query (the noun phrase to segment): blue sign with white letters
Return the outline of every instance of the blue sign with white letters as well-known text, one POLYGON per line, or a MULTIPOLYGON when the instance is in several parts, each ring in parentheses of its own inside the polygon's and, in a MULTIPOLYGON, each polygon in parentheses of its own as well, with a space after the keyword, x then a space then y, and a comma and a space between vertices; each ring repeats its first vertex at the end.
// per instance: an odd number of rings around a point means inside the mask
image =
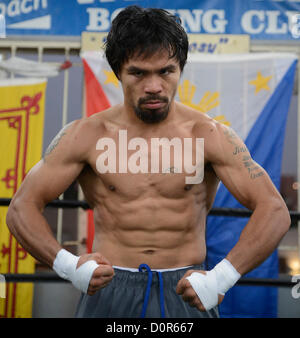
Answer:
POLYGON ((295 40, 300 39, 300 0, 183 0, 160 0, 154 1, 146 0, 15 0, 0 0, 0 14, 5 16, 7 36, 14 35, 43 35, 66 36, 80 36, 83 31, 108 32, 112 20, 123 8, 133 4, 143 7, 154 7, 166 9, 180 17, 185 28, 188 33, 213 34, 249 34, 251 39, 270 40, 295 40))

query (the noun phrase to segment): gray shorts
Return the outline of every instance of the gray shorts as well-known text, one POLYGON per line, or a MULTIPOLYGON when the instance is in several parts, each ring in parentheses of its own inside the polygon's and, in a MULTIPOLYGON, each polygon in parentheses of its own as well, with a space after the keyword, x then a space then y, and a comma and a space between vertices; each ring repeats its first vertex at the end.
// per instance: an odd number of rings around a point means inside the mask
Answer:
POLYGON ((205 312, 201 312, 187 303, 183 301, 181 296, 176 293, 176 287, 178 282, 189 269, 203 270, 203 266, 197 265, 193 266, 164 272, 153 271, 147 266, 140 272, 135 272, 114 268, 115 274, 109 285, 102 289, 92 296, 85 294, 81 295, 75 316, 78 318, 157 318, 205 318, 211 317, 215 318, 219 316, 217 307, 205 312))

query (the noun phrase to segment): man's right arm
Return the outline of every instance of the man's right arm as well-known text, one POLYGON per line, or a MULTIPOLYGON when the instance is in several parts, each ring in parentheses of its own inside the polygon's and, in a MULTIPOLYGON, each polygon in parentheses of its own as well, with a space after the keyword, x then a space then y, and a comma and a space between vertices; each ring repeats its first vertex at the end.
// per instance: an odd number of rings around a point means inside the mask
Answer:
POLYGON ((76 121, 63 128, 50 144, 43 159, 39 162, 29 171, 20 187, 14 196, 10 204, 7 214, 7 224, 9 229, 23 247, 33 256, 40 261, 51 267, 57 253, 61 248, 60 244, 56 241, 48 224, 42 213, 46 204, 55 199, 68 188, 70 184, 74 181, 81 171, 84 165, 82 145, 75 144, 79 142, 77 135, 80 128, 80 121, 76 121))
POLYGON ((23 247, 27 251, 35 258, 54 269, 60 277, 69 280, 80 290, 91 295, 107 285, 113 277, 114 271, 109 261, 99 253, 85 254, 78 257, 63 249, 54 237, 48 223, 42 214, 46 204, 60 196, 79 175, 87 160, 89 149, 88 135, 84 122, 75 121, 64 128, 54 139, 49 146, 43 159, 30 170, 10 204, 7 215, 7 224, 11 232, 23 247))

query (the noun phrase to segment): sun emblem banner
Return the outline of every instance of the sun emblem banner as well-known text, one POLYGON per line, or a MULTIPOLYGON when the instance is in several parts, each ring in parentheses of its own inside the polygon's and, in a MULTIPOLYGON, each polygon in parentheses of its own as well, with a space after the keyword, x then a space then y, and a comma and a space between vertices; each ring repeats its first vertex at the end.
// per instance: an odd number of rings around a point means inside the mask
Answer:
MULTIPOLYGON (((44 110, 46 85, 47 83, 45 79, 12 79, 8 80, 0 80, 0 145, 1 149, 0 176, 0 198, 11 198, 17 190, 29 170, 35 164, 40 160, 42 153, 44 122, 44 110)), ((17 243, 15 239, 10 233, 6 225, 6 217, 7 207, 0 206, 0 273, 34 273, 35 267, 35 260, 17 243)), ((4 297, 0 298, 0 317, 15 318, 20 317, 27 318, 32 316, 32 309, 33 287, 33 283, 6 283, 5 288, 4 297)))

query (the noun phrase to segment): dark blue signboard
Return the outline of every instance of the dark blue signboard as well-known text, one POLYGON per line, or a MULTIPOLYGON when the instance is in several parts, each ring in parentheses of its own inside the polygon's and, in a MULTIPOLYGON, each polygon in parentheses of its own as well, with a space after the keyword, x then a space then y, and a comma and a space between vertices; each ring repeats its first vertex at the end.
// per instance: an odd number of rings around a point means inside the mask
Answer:
POLYGON ((123 7, 134 4, 144 7, 158 7, 166 9, 181 17, 184 27, 188 33, 213 34, 249 34, 251 39, 270 40, 295 40, 300 39, 300 0, 197 0, 160 0, 156 1, 144 0, 22 0, 0 0, 0 15, 4 15, 6 20, 6 30, 7 36, 14 35, 43 35, 66 36, 80 36, 83 31, 105 32, 109 30, 111 21, 123 7))

